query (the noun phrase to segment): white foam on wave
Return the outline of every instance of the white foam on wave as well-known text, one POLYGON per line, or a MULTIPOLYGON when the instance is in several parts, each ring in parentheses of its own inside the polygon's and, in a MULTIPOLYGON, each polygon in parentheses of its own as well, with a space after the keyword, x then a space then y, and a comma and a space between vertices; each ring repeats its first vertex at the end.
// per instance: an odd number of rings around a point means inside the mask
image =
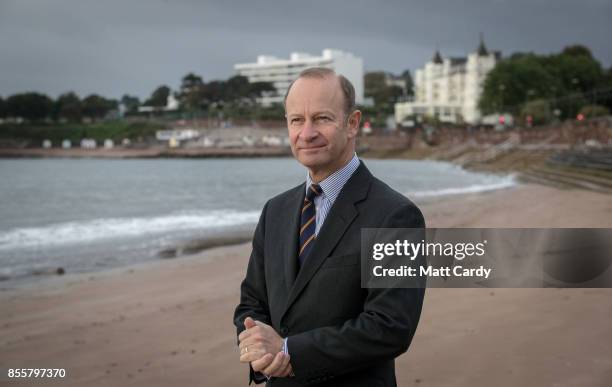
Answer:
POLYGON ((21 248, 31 248, 92 242, 107 239, 126 237, 134 237, 186 230, 206 229, 256 223, 259 217, 260 211, 241 212, 232 210, 213 210, 211 211, 198 211, 175 213, 162 216, 145 218, 108 218, 85 221, 58 223, 42 227, 20 228, 0 232, 0 251, 21 248))
POLYGON ((509 175, 509 176, 502 179, 503 180, 488 183, 476 184, 463 187, 453 187, 434 190, 426 190, 409 192, 407 196, 412 197, 429 197, 451 195, 475 193, 483 192, 508 188, 518 185, 514 175, 509 175))

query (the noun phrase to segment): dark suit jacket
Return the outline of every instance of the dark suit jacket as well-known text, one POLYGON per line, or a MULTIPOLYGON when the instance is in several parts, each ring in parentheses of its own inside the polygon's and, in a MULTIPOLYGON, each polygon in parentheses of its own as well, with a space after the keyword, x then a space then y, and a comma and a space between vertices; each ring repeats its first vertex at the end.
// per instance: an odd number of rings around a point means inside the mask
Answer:
MULTIPOLYGON (((271 325, 283 337, 288 337, 288 348, 295 378, 272 378, 267 384, 274 386, 300 386, 314 384, 324 386, 396 386, 394 359, 408 349, 416 329, 423 303, 424 289, 384 288, 369 289, 361 287, 360 254, 361 228, 425 228, 424 220, 420 211, 412 202, 373 176, 362 162, 345 185, 328 214, 311 251, 303 266, 299 270, 297 256, 300 213, 305 194, 305 183, 283 193, 268 201, 264 207, 254 235, 253 246, 245 278, 241 285, 240 303, 235 310, 234 322, 239 333, 245 329, 243 323, 248 316, 271 325)), ((260 381, 251 368, 251 381, 260 381)))

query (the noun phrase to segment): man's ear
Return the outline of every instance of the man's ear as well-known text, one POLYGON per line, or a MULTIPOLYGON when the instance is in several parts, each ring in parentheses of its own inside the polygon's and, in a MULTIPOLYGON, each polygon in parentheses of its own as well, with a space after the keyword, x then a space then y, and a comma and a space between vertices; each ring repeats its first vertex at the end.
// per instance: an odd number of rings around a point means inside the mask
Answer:
POLYGON ((347 128, 349 133, 349 137, 351 138, 356 137, 359 131, 359 128, 362 114, 360 110, 354 110, 349 116, 347 122, 347 128))

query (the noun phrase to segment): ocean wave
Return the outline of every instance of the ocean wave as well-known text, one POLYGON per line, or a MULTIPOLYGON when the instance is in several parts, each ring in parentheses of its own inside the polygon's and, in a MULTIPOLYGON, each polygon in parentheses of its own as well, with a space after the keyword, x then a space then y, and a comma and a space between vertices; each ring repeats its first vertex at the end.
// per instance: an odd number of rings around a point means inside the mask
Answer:
POLYGON ((20 228, 0 232, 0 251, 22 248, 31 248, 66 245, 93 242, 108 239, 158 234, 187 230, 210 229, 256 223, 260 213, 259 211, 211 210, 213 211, 203 211, 183 212, 154 217, 126 218, 107 218, 85 221, 58 223, 42 227, 20 228))
POLYGON ((518 184, 514 175, 510 175, 499 181, 470 185, 463 187, 453 187, 434 190, 413 191, 408 193, 407 196, 412 197, 430 197, 463 194, 476 193, 509 188, 518 184))

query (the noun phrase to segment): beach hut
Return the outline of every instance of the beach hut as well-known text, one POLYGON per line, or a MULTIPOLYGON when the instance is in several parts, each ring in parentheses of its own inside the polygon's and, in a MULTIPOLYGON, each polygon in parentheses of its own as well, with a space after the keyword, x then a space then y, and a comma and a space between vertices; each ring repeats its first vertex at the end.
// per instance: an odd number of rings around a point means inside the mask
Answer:
POLYGON ((112 139, 105 139, 104 144, 104 148, 107 149, 112 149, 114 147, 114 143, 112 139))
POLYGON ((210 138, 205 136, 202 140, 202 146, 205 147, 213 147, 215 144, 215 142, 211 139, 210 138))
POLYGON ((242 139, 243 144, 246 146, 253 146, 255 142, 251 136, 243 136, 242 139))
POLYGON ((262 143, 267 146, 270 146, 277 147, 282 145, 282 140, 280 137, 276 136, 269 135, 265 135, 262 139, 262 143))
POLYGON ((122 141, 122 145, 125 146, 130 146, 131 142, 129 138, 124 138, 122 141))
POLYGON ((52 142, 50 141, 51 140, 45 139, 42 144, 42 146, 43 148, 48 149, 52 147, 52 142))
POLYGON ((171 148, 175 148, 179 147, 180 143, 175 137, 171 137, 168 141, 168 146, 171 148))
POLYGON ((67 139, 66 139, 62 141, 62 148, 65 149, 70 149, 71 147, 71 141, 67 139))
POLYGON ((97 145, 95 139, 85 138, 81 140, 81 148, 88 149, 95 149, 97 145))

